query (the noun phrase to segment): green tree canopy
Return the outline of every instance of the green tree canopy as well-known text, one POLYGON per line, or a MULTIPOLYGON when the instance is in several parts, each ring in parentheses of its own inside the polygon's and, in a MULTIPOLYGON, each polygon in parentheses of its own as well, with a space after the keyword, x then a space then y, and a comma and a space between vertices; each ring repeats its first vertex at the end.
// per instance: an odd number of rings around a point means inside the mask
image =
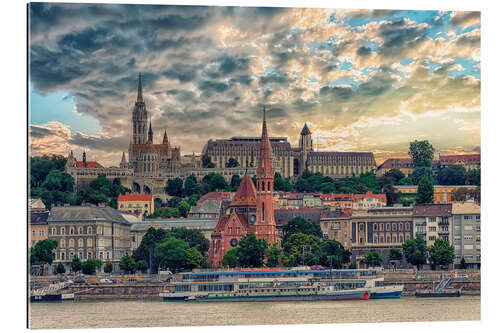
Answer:
POLYGON ((45 180, 47 176, 51 171, 56 170, 60 171, 62 173, 64 172, 67 159, 65 157, 58 155, 53 155, 49 156, 46 155, 42 156, 34 156, 30 157, 29 166, 30 184, 32 188, 36 187, 40 187, 45 180))
POLYGON ((215 191, 220 190, 224 190, 226 189, 228 185, 223 176, 219 174, 215 173, 210 173, 203 177, 202 182, 201 180, 202 193, 212 192, 215 191))
POLYGON ((309 265, 315 265, 320 264, 321 258, 323 254, 321 246, 321 240, 317 236, 300 233, 293 233, 283 245, 285 262, 286 266, 309 265))
POLYGON ((111 262, 109 261, 108 261, 104 264, 103 271, 108 274, 112 272, 113 270, 113 266, 111 262))
POLYGON ((280 266, 279 265, 279 261, 283 254, 283 251, 280 247, 279 249, 276 243, 271 243, 267 248, 265 254, 267 261, 267 266, 272 267, 280 266))
POLYGON ((186 266, 186 251, 190 246, 183 240, 173 237, 171 237, 166 240, 158 245, 155 250, 155 256, 160 257, 160 268, 167 268, 175 272, 179 271, 186 266))
POLYGON ((56 266, 56 273, 59 274, 63 274, 67 271, 66 270, 64 266, 60 261, 56 266))
POLYGON ((147 271, 148 267, 148 265, 146 261, 144 260, 140 260, 136 262, 136 270, 141 271, 143 273, 145 273, 147 271))
POLYGON ((405 174, 399 169, 394 168, 389 170, 384 174, 385 177, 389 177, 392 178, 393 182, 392 182, 393 184, 400 183, 398 182, 404 178, 405 178, 405 174))
POLYGON ((158 267, 160 263, 161 258, 155 256, 155 250, 158 245, 163 242, 169 237, 170 237, 170 233, 163 229, 150 227, 146 232, 142 239, 140 244, 137 249, 134 250, 133 255, 134 260, 137 261, 144 260, 149 267, 151 258, 151 263, 152 267, 150 267, 152 273, 156 273, 158 271, 158 267))
POLYGON ((481 186, 481 170, 479 169, 472 169, 468 171, 467 175, 466 184, 471 185, 481 186))
POLYGON ((209 241, 203 234, 200 230, 183 228, 174 228, 170 230, 171 236, 180 239, 184 240, 190 246, 188 247, 193 247, 197 249, 201 253, 204 255, 209 249, 209 241))
POLYGON ((240 165, 238 161, 235 158, 231 157, 230 157, 226 163, 225 166, 227 168, 234 168, 239 166, 240 165))
POLYGON ((404 254, 407 262, 417 267, 419 270, 421 266, 427 262, 427 249, 425 241, 422 237, 418 236, 414 239, 410 239, 405 241, 402 245, 404 254))
POLYGON ((303 217, 294 217, 288 221, 283 228, 283 237, 282 241, 283 243, 287 242, 288 238, 292 235, 296 233, 302 233, 308 235, 313 235, 319 238, 323 235, 321 228, 318 223, 310 222, 306 221, 303 217))
POLYGON ((178 178, 173 178, 175 179, 169 179, 165 188, 166 193, 171 196, 181 197, 183 193, 182 191, 183 189, 183 183, 182 179, 178 178))
POLYGON ((136 263, 132 256, 128 254, 125 254, 120 260, 119 265, 120 269, 121 269, 128 273, 132 273, 135 271, 136 263))
POLYGON ((179 212, 180 216, 185 217, 187 217, 190 210, 190 206, 188 202, 184 200, 182 200, 177 207, 179 212))
POLYGON ((413 170, 413 171, 409 176, 410 182, 411 180, 411 185, 418 185, 421 180, 425 177, 428 177, 434 185, 436 183, 435 178, 432 172, 429 168, 425 167, 418 167, 413 170))
POLYGON ((399 202, 401 195, 401 193, 397 191, 395 187, 390 184, 388 184, 383 187, 382 192, 386 195, 387 205, 388 206, 393 206, 394 204, 399 202))
POLYGON ((440 238, 437 238, 434 243, 429 249, 429 257, 432 264, 439 265, 448 265, 453 263, 454 255, 454 247, 444 240, 440 238))
POLYGON ((379 254, 375 249, 370 249, 368 253, 365 256, 364 262, 370 267, 373 267, 380 266, 382 262, 382 259, 379 254))
POLYGON ((78 256, 75 255, 72 260, 71 264, 71 268, 73 272, 77 272, 81 270, 81 266, 82 264, 78 256))
POLYGON ((50 239, 45 239, 37 242, 35 244, 31 249, 30 254, 32 262, 37 263, 43 264, 47 263, 47 264, 51 265, 55 257, 54 251, 58 245, 57 241, 50 239))
POLYGON ((341 243, 335 240, 327 240, 320 243, 321 252, 320 259, 320 263, 324 266, 330 267, 338 269, 342 268, 342 265, 348 263, 350 260, 351 252, 347 250, 343 247, 341 243))
POLYGON ((431 167, 434 156, 435 149, 433 147, 427 140, 420 141, 416 140, 412 142, 411 141, 408 154, 410 155, 415 166, 416 167, 431 167))
POLYGON ((203 154, 201 160, 202 158, 202 167, 205 168, 215 168, 215 164, 211 162, 211 157, 205 154, 203 154))
POLYGON ((238 247, 237 256, 240 266, 245 267, 261 267, 263 264, 265 253, 267 247, 267 243, 265 239, 257 239, 254 233, 250 233, 242 238, 239 243, 238 247))
POLYGON ((432 203, 434 200, 434 188, 432 183, 429 177, 425 177, 419 182, 417 192, 417 203, 432 203))
POLYGON ((277 191, 293 191, 293 185, 291 184, 290 183, 288 179, 283 179, 280 173, 275 173, 274 176, 274 189, 277 191))
POLYGON ((402 259, 402 254, 400 250, 396 248, 391 248, 389 254, 389 259, 392 260, 397 261, 402 259))
POLYGON ((241 177, 238 175, 236 174, 232 176, 230 184, 230 190, 232 191, 236 191, 239 186, 241 182, 241 177))
POLYGON ((186 250, 186 267, 189 269, 197 268, 202 266, 204 258, 202 254, 194 247, 191 247, 186 250))
POLYGON ((465 185, 467 178, 467 171, 463 166, 459 165, 451 165, 439 170, 437 177, 438 183, 440 185, 465 185))
POLYGON ((100 268, 102 265, 102 261, 99 259, 90 258, 83 262, 82 263, 82 272, 87 275, 95 274, 96 270, 100 268))
POLYGON ((238 247, 234 247, 225 252, 221 264, 225 267, 229 266, 230 267, 236 267, 240 266, 239 264, 237 252, 238 252, 238 247))
POLYGON ((196 177, 193 175, 189 175, 184 182, 183 195, 184 197, 188 197, 194 194, 196 194, 200 192, 200 184, 198 184, 196 177))

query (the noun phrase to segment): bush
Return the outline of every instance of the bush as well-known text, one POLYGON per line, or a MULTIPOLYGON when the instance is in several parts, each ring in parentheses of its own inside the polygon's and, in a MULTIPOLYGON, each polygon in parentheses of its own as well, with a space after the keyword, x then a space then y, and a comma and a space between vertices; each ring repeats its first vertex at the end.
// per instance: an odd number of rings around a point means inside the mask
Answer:
POLYGON ((104 269, 104 272, 108 274, 112 272, 113 271, 113 267, 112 263, 108 261, 104 266, 103 271, 104 269))
POLYGON ((59 274, 63 274, 67 271, 66 270, 64 266, 61 262, 59 262, 56 267, 56 273, 59 274))

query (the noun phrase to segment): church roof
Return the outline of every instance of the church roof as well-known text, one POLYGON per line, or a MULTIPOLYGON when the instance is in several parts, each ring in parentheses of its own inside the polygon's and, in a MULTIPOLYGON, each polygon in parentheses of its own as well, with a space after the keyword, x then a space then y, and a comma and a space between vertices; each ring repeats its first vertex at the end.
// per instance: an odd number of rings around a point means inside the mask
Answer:
POLYGON ((251 231, 250 228, 249 224, 246 219, 244 215, 240 214, 237 214, 233 212, 234 213, 227 214, 221 217, 213 231, 213 233, 219 233, 224 230, 231 217, 235 217, 240 223, 242 226, 242 228, 248 232, 251 231))
POLYGON ((311 133, 311 132, 308 127, 307 124, 308 123, 305 123, 303 128, 300 134, 301 135, 310 135, 311 133))
MULTIPOLYGON (((86 168, 103 168, 103 166, 98 163, 99 162, 93 161, 88 161, 87 160, 86 165, 87 163, 86 168)), ((76 161, 76 164, 77 168, 85 168, 84 163, 83 161, 76 161)))
POLYGON ((272 166, 272 161, 271 156, 272 152, 267 130, 265 106, 263 112, 262 133, 260 145, 260 153, 257 166, 257 178, 273 178, 274 174, 272 166))
POLYGON ((256 195, 257 197, 256 189, 250 177, 245 176, 242 180, 230 205, 230 206, 255 205, 256 203, 256 195))

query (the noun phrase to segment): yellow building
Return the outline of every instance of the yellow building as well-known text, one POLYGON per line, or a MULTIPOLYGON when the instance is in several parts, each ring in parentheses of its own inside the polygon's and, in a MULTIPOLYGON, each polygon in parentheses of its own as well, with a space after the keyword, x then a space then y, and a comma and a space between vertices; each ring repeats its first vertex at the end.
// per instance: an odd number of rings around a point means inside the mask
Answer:
MULTIPOLYGON (((434 185, 434 203, 439 203, 443 204, 452 202, 452 192, 457 190, 461 188, 472 189, 478 188, 477 186, 471 185, 434 185)), ((416 194, 418 190, 418 186, 415 185, 411 186, 395 186, 396 190, 401 193, 408 194, 416 194)))
POLYGON ((123 195, 119 195, 117 203, 118 210, 127 212, 130 214, 137 216, 145 216, 154 212, 154 202, 152 194, 125 194, 123 195))
POLYGON ((28 231, 29 229, 29 248, 33 247, 35 243, 41 240, 48 238, 48 224, 47 219, 48 221, 49 211, 41 212, 35 212, 33 211, 29 213, 30 221, 28 231))

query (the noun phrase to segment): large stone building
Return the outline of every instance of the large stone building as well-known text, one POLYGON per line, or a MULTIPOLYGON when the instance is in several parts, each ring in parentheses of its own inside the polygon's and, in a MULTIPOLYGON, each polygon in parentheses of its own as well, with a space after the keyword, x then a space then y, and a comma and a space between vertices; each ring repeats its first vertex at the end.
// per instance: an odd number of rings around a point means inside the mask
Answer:
POLYGON ((67 207, 53 207, 48 218, 48 237, 58 242, 58 246, 55 251, 56 255, 53 265, 57 265, 60 262, 65 265, 68 272, 71 262, 74 256, 78 256, 80 260, 86 260, 90 258, 97 258, 103 261, 113 263, 113 272, 119 272, 119 261, 126 253, 131 254, 132 249, 131 245, 130 222, 117 210, 110 207, 84 206, 71 206, 67 207))
POLYGON ((452 204, 417 204, 413 206, 413 220, 415 229, 414 236, 421 236, 426 242, 426 246, 432 246, 437 238, 440 238, 448 242, 450 241, 450 232, 449 227, 452 214, 452 204))
MULTIPOLYGON (((314 173, 319 172, 326 176, 337 178, 351 177, 354 173, 357 177, 362 173, 375 170, 376 165, 373 153, 369 152, 326 152, 314 151, 313 146, 312 134, 306 123, 300 134, 299 147, 292 147, 286 137, 278 137, 270 138, 272 150, 273 169, 286 178, 295 178, 307 169, 314 173)), ((255 162, 259 157, 259 145, 260 139, 256 137, 233 137, 228 139, 209 140, 203 149, 203 153, 209 156, 217 168, 224 168, 230 158, 236 159, 241 166, 250 168, 255 167, 255 162)))
POLYGON ((481 207, 472 201, 467 201, 465 202, 454 202, 452 209, 452 226, 451 230, 452 243, 454 247, 455 253, 454 263, 455 267, 459 267, 463 257, 468 268, 480 268, 481 262, 481 207))
POLYGON ((211 236, 209 255, 209 261, 213 267, 219 266, 225 253, 231 248, 237 246, 242 237, 250 233, 254 233, 258 239, 264 239, 269 243, 273 243, 277 242, 279 247, 279 236, 276 227, 273 204, 274 182, 274 173, 272 164, 271 149, 270 141, 268 136, 264 108, 264 115, 262 125, 262 134, 260 142, 259 157, 257 161, 256 177, 257 183, 255 187, 251 179, 247 175, 243 178, 230 205, 227 213, 220 218, 211 236))

